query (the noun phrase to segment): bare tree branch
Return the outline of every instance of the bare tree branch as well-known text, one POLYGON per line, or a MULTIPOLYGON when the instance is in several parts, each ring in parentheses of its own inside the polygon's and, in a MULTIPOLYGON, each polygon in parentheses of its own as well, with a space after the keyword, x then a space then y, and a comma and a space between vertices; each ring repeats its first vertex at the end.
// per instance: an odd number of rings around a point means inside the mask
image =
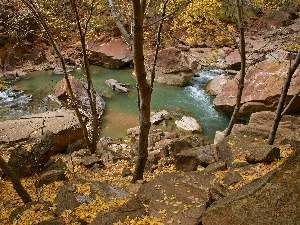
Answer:
POLYGON ((44 18, 38 8, 34 3, 32 0, 21 0, 21 1, 33 14, 39 23, 41 24, 45 31, 54 49, 60 60, 67 86, 67 90, 69 91, 73 107, 74 107, 77 117, 79 121, 84 134, 84 138, 86 143, 88 144, 89 143, 88 136, 88 132, 79 110, 77 102, 72 89, 67 71, 65 62, 58 45, 54 39, 50 31, 44 18))
POLYGON ((121 22, 117 14, 114 3, 113 4, 113 0, 108 0, 109 6, 110 4, 111 13, 115 21, 116 25, 120 31, 127 44, 131 47, 132 45, 132 37, 130 36, 125 28, 121 22))
POLYGON ((153 86, 155 78, 155 71, 156 65, 158 54, 159 49, 161 41, 161 35, 163 23, 165 18, 166 8, 169 1, 170 0, 164 0, 164 2, 163 4, 161 18, 157 32, 156 44, 155 53, 152 66, 151 73, 151 80, 150 85, 152 92, 153 90, 153 86))
POLYGON ((268 142, 269 145, 273 145, 275 140, 276 133, 279 125, 279 123, 282 118, 282 117, 287 110, 287 107, 283 114, 283 110, 286 98, 293 74, 294 74, 300 63, 300 50, 299 48, 296 58, 293 63, 290 67, 287 73, 287 76, 284 85, 282 89, 281 94, 277 108, 275 116, 273 122, 272 127, 269 133, 268 142))
POLYGON ((225 132, 225 136, 229 136, 231 132, 234 124, 238 116, 241 105, 241 100, 244 87, 244 82, 246 71, 246 61, 245 40, 244 32, 243 17, 243 4, 241 4, 240 0, 236 0, 237 14, 238 22, 240 37, 240 46, 239 50, 241 58, 241 67, 239 80, 237 94, 236 103, 234 109, 234 111, 232 115, 228 126, 225 132))
POLYGON ((92 4, 88 18, 84 27, 85 31, 83 31, 80 21, 79 15, 77 7, 75 0, 70 0, 72 7, 76 20, 78 31, 79 29, 80 38, 82 49, 84 64, 86 75, 88 87, 87 92, 88 97, 91 108, 92 116, 92 131, 91 129, 92 134, 88 143, 87 144, 93 154, 96 150, 96 146, 99 138, 98 130, 99 132, 99 125, 97 108, 96 103, 96 96, 95 91, 93 87, 91 75, 88 58, 86 48, 86 33, 88 25, 88 21, 89 21, 92 15, 94 4, 94 0, 93 0, 92 4))

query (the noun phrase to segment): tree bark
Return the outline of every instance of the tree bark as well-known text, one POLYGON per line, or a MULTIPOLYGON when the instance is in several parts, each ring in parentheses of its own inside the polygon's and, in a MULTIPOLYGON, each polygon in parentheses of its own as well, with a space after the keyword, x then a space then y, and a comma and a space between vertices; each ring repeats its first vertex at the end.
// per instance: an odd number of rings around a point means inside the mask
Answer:
POLYGON ((246 73, 246 63, 245 42, 244 30, 243 19, 243 6, 240 1, 241 0, 236 0, 237 14, 238 23, 240 36, 240 46, 239 50, 241 58, 241 65, 240 76, 238 84, 237 96, 236 103, 234 109, 234 111, 232 115, 228 126, 225 132, 225 136, 229 136, 231 132, 234 124, 238 116, 241 105, 241 100, 244 87, 244 81, 246 73))
POLYGON ((97 111, 96 96, 95 89, 94 91, 91 75, 89 63, 87 54, 86 45, 86 36, 88 24, 90 20, 93 10, 94 4, 94 0, 92 1, 90 13, 83 28, 81 24, 79 16, 76 3, 75 0, 70 0, 70 2, 72 6, 73 12, 75 16, 78 30, 79 32, 82 50, 84 64, 86 75, 87 82, 88 86, 87 93, 89 100, 90 105, 92 114, 92 133, 88 139, 89 139, 88 143, 87 143, 91 153, 95 153, 96 151, 97 143, 99 139, 99 116, 97 111))
POLYGON ((6 175, 10 178, 12 183, 15 190, 21 198, 24 204, 25 204, 32 201, 31 197, 30 196, 21 183, 20 180, 15 172, 13 171, 2 157, 0 154, 0 167, 6 175))
POLYGON ((133 39, 134 61, 134 69, 137 80, 139 98, 139 102, 138 106, 139 110, 139 119, 140 127, 138 149, 138 157, 134 174, 132 182, 136 182, 138 180, 142 180, 146 162, 148 157, 148 137, 151 124, 150 123, 150 114, 151 92, 151 88, 147 81, 145 67, 144 63, 143 42, 143 17, 142 6, 140 0, 132 0, 133 4, 134 18, 134 34, 133 39))
POLYGON ((277 108, 275 116, 273 122, 272 127, 269 133, 268 139, 268 143, 269 145, 273 145, 275 140, 276 133, 281 119, 284 114, 282 113, 283 111, 284 106, 286 98, 290 85, 292 77, 300 63, 300 50, 298 50, 298 54, 297 54, 296 58, 293 63, 289 69, 287 73, 287 76, 283 87, 282 88, 281 94, 277 108))

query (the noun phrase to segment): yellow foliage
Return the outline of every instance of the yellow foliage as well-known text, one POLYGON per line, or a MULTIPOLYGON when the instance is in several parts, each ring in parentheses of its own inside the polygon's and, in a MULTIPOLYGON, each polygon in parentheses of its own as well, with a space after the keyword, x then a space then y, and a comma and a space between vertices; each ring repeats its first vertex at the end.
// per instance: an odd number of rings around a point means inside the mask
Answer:
POLYGON ((103 198, 96 196, 95 200, 94 200, 87 204, 85 203, 74 209, 74 214, 78 217, 88 222, 89 223, 95 218, 100 211, 107 211, 112 207, 117 207, 123 205, 129 199, 125 198, 120 199, 114 198, 112 198, 111 201, 107 202, 103 200, 103 198))
POLYGON ((44 206, 41 204, 37 204, 39 205, 35 205, 31 206, 31 208, 24 211, 18 218, 13 221, 13 225, 17 225, 21 224, 23 225, 36 224, 39 222, 48 220, 52 218, 53 216, 50 214, 45 210, 44 211, 44 206))
MULTIPOLYGON (((218 0, 201 0, 203 1, 191 0, 180 12, 175 19, 174 22, 173 30, 184 30, 186 33, 185 38, 187 42, 191 43, 196 42, 207 41, 212 42, 218 44, 224 44, 225 40, 227 44, 232 44, 231 37, 227 36, 228 33, 232 32, 233 27, 229 27, 228 31, 226 25, 221 22, 218 18, 219 13, 222 5, 222 1, 218 0)), ((185 0, 177 0, 171 8, 175 8, 179 5, 184 5, 185 0)))
POLYGON ((118 223, 114 223, 113 225, 163 225, 162 221, 154 217, 150 216, 144 216, 146 217, 130 219, 128 216, 123 222, 119 221, 118 223))

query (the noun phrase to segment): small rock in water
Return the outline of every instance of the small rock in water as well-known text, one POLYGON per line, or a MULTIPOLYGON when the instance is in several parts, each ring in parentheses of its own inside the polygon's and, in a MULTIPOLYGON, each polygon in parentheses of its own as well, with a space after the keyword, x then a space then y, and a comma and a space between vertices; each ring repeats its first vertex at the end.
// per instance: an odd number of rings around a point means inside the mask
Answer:
POLYGON ((170 117, 168 112, 165 110, 161 110, 163 111, 155 112, 151 113, 151 116, 150 120, 151 124, 159 124, 167 118, 169 118, 170 117))
POLYGON ((191 117, 184 116, 180 119, 182 120, 176 120, 175 123, 177 126, 178 127, 184 130, 188 131, 197 132, 201 132, 202 130, 202 126, 201 128, 200 124, 196 121, 197 120, 191 117))
POLYGON ((125 87, 126 85, 117 81, 118 80, 113 79, 109 79, 105 81, 106 84, 114 90, 120 93, 127 93, 129 91, 128 88, 125 87))
MULTIPOLYGON (((54 68, 53 73, 57 75, 65 74, 64 73, 64 72, 62 68, 54 68)), ((66 70, 66 72, 72 72, 73 70, 73 68, 71 67, 67 67, 66 70)))

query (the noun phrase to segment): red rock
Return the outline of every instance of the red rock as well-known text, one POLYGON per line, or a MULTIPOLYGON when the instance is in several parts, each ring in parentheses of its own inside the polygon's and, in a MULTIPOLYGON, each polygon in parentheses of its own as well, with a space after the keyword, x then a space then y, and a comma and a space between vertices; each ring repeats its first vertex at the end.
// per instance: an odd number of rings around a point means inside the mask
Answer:
POLYGON ((91 53, 89 57, 89 60, 92 64, 99 65, 110 68, 120 68, 129 65, 133 60, 133 55, 130 49, 130 48, 123 39, 119 38, 117 39, 113 39, 109 42, 103 43, 99 41, 89 41, 87 45, 87 48, 91 53))
MULTIPOLYGON (((282 87, 289 67, 289 61, 279 61, 269 59, 250 67, 246 75, 244 91, 242 97, 242 105, 240 111, 240 118, 248 119, 252 112, 267 111, 275 111, 277 106, 282 87)), ((221 91, 214 101, 214 107, 218 110, 223 111, 226 113, 232 113, 233 111, 236 99, 237 84, 238 74, 235 79, 231 80, 223 86, 221 91)), ((299 73, 298 69, 293 77, 287 98, 289 101, 293 95, 299 91, 299 84, 300 80, 299 73)), ((297 98, 293 105, 289 109, 288 113, 296 112, 299 108, 300 104, 300 97, 297 98)))

